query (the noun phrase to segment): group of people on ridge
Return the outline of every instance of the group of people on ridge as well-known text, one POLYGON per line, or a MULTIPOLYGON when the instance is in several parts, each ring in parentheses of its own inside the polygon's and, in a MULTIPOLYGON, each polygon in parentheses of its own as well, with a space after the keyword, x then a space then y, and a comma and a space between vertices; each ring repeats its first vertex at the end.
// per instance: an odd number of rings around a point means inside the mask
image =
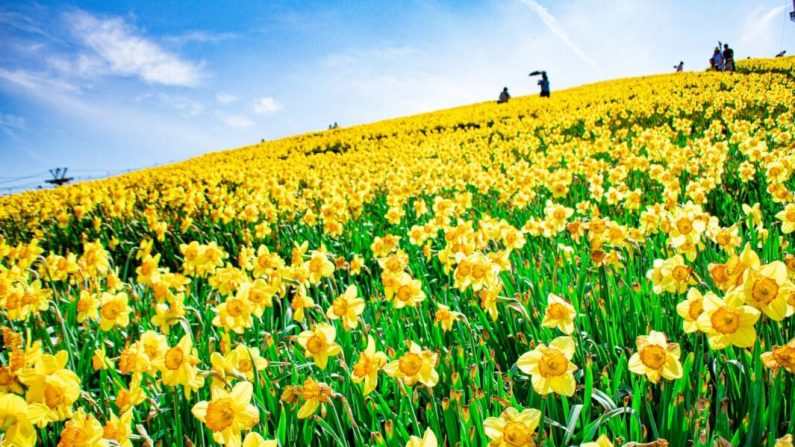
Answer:
POLYGON ((723 51, 721 52, 719 41, 719 45, 715 48, 712 56, 710 59, 710 64, 711 68, 717 71, 735 71, 734 52, 727 43, 723 45, 723 51))
MULTIPOLYGON (((721 51, 721 44, 719 41, 719 45, 715 47, 713 55, 709 60, 711 69, 718 71, 735 71, 734 55, 734 51, 730 48, 728 44, 723 44, 723 50, 721 51)), ((550 84, 546 71, 533 71, 529 76, 541 75, 541 79, 537 83, 540 87, 540 97, 550 97, 550 84)), ((504 87, 497 100, 497 104, 507 103, 511 97, 506 86, 504 87)), ((680 60, 679 64, 673 65, 677 73, 683 71, 684 66, 684 62, 680 60)))

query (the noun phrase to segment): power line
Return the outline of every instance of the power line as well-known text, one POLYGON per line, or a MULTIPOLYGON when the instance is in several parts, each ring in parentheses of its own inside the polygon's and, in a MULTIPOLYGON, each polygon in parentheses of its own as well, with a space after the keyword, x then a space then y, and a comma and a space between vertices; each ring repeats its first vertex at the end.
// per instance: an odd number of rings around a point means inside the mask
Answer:
POLYGON ((23 176, 17 177, 7 177, 7 180, 0 181, 0 184, 5 184, 17 182, 23 180, 25 180, 43 176, 46 175, 46 172, 42 172, 40 173, 23 176))

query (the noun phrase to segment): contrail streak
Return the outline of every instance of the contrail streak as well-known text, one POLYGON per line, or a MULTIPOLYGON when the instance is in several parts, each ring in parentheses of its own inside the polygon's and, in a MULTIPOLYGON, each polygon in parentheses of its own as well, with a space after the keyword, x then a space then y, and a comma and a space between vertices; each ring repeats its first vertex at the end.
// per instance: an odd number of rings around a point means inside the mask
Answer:
POLYGON ((548 9, 534 0, 522 0, 532 11, 536 13, 549 30, 559 38, 581 61, 595 69, 597 72, 601 72, 601 69, 596 62, 589 58, 585 52, 583 51, 573 42, 562 28, 555 17, 550 13, 548 9))

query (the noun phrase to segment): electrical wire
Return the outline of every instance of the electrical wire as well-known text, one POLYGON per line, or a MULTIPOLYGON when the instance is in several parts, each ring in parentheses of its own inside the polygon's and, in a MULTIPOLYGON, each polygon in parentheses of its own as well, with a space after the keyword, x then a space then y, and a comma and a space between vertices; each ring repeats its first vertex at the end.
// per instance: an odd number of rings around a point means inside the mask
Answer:
POLYGON ((8 177, 7 180, 0 181, 0 184, 4 184, 13 183, 23 180, 26 180, 34 178, 43 176, 47 174, 46 172, 42 172, 40 173, 23 176, 17 177, 8 177))

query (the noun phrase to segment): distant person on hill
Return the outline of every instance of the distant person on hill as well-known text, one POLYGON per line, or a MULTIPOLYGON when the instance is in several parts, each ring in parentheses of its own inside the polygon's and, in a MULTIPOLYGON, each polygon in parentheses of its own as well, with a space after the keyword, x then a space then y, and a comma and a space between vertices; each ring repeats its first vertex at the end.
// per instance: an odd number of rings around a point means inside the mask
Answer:
POLYGON ((719 47, 715 47, 713 55, 710 60, 711 67, 717 71, 724 71, 725 68, 723 56, 721 52, 719 47))
POLYGON ((542 70, 541 75, 542 77, 540 81, 538 81, 538 86, 539 84, 541 91, 539 96, 544 97, 550 98, 550 85, 548 77, 546 72, 542 70))
POLYGON ((504 88, 500 94, 497 102, 498 104, 507 103, 511 97, 509 93, 508 94, 508 89, 509 88, 505 87, 504 88))
POLYGON ((734 51, 730 48, 728 44, 724 44, 724 47, 722 55, 724 63, 725 69, 727 71, 735 71, 734 62, 734 51))
POLYGON ((683 61, 680 61, 680 63, 674 66, 676 72, 681 72, 683 71, 683 67, 684 65, 683 61))
POLYGON ((550 97, 550 86, 549 79, 547 75, 546 71, 541 70, 537 70, 532 72, 527 76, 531 76, 541 75, 541 80, 537 82, 541 89, 540 97, 550 97))

